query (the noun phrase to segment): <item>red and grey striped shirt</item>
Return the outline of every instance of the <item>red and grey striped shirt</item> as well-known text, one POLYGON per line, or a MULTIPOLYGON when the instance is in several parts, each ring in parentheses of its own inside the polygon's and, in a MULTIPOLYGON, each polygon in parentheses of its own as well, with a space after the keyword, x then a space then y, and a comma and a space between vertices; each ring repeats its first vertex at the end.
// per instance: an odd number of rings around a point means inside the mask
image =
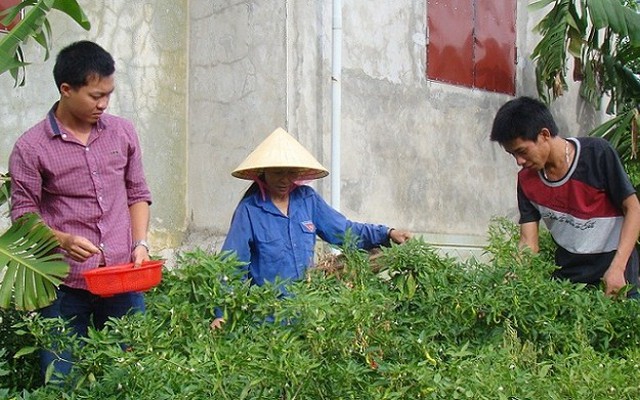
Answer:
POLYGON ((608 267, 618 247, 624 216, 622 212, 622 203, 628 196, 633 195, 635 191, 615 151, 605 139, 591 137, 568 138, 576 147, 576 156, 565 177, 558 181, 549 181, 538 171, 523 169, 518 176, 518 201, 521 224, 542 219, 559 247, 556 256, 556 262, 561 268, 558 275, 576 282, 592 283, 598 282, 608 267))

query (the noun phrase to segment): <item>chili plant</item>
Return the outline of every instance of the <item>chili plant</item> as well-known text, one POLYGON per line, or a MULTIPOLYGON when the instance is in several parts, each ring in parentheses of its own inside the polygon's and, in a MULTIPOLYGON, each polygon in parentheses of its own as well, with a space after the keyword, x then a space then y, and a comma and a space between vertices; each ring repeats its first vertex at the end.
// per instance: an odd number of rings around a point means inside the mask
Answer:
MULTIPOLYGON (((240 264, 231 254, 208 254, 201 250, 182 254, 177 267, 165 272, 162 284, 147 294, 147 313, 110 321, 103 331, 91 331, 87 338, 71 338, 75 364, 66 386, 48 385, 28 392, 29 398, 46 399, 143 398, 166 399, 220 398, 225 399, 426 399, 638 398, 640 387, 628 375, 640 361, 640 335, 636 329, 639 306, 636 300, 607 298, 597 289, 551 279, 553 243, 543 239, 542 254, 519 251, 517 227, 507 220, 493 220, 484 258, 463 261, 449 257, 418 238, 384 249, 374 257, 349 245, 343 248, 342 264, 332 269, 314 268, 303 281, 251 286, 238 272, 240 264), (228 319, 222 330, 209 329, 215 307, 223 308, 228 319)), ((40 348, 53 344, 38 317, 26 320, 19 329, 40 348)))

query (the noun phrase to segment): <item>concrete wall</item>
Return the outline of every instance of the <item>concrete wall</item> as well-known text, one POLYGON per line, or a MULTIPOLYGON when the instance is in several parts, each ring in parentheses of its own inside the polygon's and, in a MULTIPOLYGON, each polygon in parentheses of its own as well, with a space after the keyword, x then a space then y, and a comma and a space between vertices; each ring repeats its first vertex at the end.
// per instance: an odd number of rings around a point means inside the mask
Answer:
MULTIPOLYGON (((438 83, 426 80, 426 0, 387 1, 343 3, 343 26, 341 211, 351 219, 406 228, 445 248, 461 252, 483 245, 489 220, 496 215, 515 217, 517 213, 515 198, 516 162, 488 138, 494 113, 510 96, 438 83)), ((231 177, 230 173, 259 142, 278 126, 286 128, 327 167, 331 166, 331 70, 332 10, 330 1, 221 1, 191 0, 190 33, 189 193, 190 241, 215 249, 219 246, 235 206, 247 184, 231 177)), ((518 2, 518 44, 517 94, 536 95, 534 67, 528 58, 538 38, 531 31, 541 14, 530 16, 524 2, 518 2)), ((559 116, 559 126, 568 127, 583 119, 576 116, 577 102, 574 89, 553 108, 568 110, 559 116)), ((330 177, 314 183, 327 200, 330 196, 330 177)))
MULTIPOLYGON (((54 56, 62 46, 79 39, 96 40, 112 53, 117 63, 117 86, 109 111, 134 120, 141 136, 146 170, 155 200, 152 209, 151 246, 167 255, 174 249, 198 246, 217 251, 227 230, 234 207, 249 183, 231 177, 230 171, 273 130, 280 125, 299 139, 326 167, 331 167, 331 89, 332 7, 330 1, 294 0, 139 0, 132 2, 114 0, 99 2, 80 1, 93 26, 87 33, 64 16, 52 14, 54 56)), ((511 97, 426 80, 426 0, 387 0, 373 2, 343 2, 343 23, 341 211, 353 220, 380 223, 411 230, 433 243, 461 254, 483 245, 489 220, 496 215, 515 217, 515 161, 487 138, 495 111, 511 97)), ((42 50, 32 45, 26 47, 29 66, 26 87, 14 89, 9 74, 0 77, 2 121, 0 140, 0 170, 4 171, 10 150, 18 135, 43 117, 57 97, 51 73, 53 60, 42 62, 42 50)), ((525 2, 518 2, 518 40, 517 95, 535 95, 535 77, 529 56, 538 38, 531 31, 542 14, 529 15, 525 2)), ((552 107, 564 135, 585 133, 600 117, 582 108, 575 87, 552 107)), ((326 198, 330 200, 330 176, 313 184, 326 198)))
POLYGON ((6 172, 8 157, 15 140, 22 132, 43 118, 59 96, 53 80, 52 70, 57 52, 72 41, 87 39, 96 41, 112 54, 116 62, 116 88, 107 111, 133 120, 141 139, 146 174, 153 196, 151 231, 150 239, 156 250, 180 246, 185 231, 187 179, 186 150, 187 122, 187 0, 152 0, 129 2, 112 0, 99 2, 79 1, 92 25, 91 31, 84 31, 65 15, 55 11, 50 14, 54 34, 52 56, 47 62, 43 61, 43 50, 32 43, 25 47, 26 57, 32 63, 27 69, 27 78, 25 87, 13 88, 13 81, 8 73, 0 76, 0 110, 2 110, 0 144, 0 171, 6 172))

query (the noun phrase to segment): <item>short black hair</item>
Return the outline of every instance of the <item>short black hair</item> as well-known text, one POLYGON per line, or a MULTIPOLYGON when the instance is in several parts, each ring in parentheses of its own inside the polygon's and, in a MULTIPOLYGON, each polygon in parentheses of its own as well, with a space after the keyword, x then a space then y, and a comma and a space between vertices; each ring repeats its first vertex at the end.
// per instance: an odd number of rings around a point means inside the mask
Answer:
POLYGON ((494 119, 490 137, 491 140, 503 144, 519 138, 524 140, 537 141, 538 134, 543 128, 547 128, 552 136, 558 135, 558 128, 550 111, 544 103, 536 99, 529 97, 523 96, 509 101, 500 107, 494 119))
POLYGON ((111 55, 99 45, 90 41, 77 41, 64 48, 58 53, 53 71, 54 78, 58 91, 64 82, 76 89, 86 85, 92 76, 105 77, 111 76, 115 71, 115 62, 111 55))

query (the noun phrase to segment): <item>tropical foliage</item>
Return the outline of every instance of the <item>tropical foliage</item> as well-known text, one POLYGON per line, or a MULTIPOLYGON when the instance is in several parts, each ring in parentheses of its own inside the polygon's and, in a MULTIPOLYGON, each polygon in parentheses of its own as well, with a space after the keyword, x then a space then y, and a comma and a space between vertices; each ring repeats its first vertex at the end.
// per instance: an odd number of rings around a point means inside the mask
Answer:
MULTIPOLYGON (((59 280, 68 274, 68 266, 59 254, 51 252, 57 245, 57 241, 49 228, 35 215, 29 214, 14 223, 0 238, 0 308, 13 307, 20 309, 31 310, 48 305, 55 297, 54 287, 62 281, 59 280)), ((0 35, 0 75, 8 71, 14 78, 16 85, 23 85, 25 81, 25 68, 28 64, 22 47, 28 39, 32 38, 45 49, 45 60, 49 57, 51 46, 51 28, 47 17, 50 10, 58 10, 69 16, 85 29, 89 29, 90 25, 83 11, 75 0, 26 0, 0 14, 0 21, 7 26, 18 14, 23 13, 20 21, 10 32, 0 35)), ((0 182, 0 206, 7 204, 9 200, 9 180, 7 175, 2 175, 0 182)))
POLYGON ((47 16, 51 10, 59 10, 70 17, 86 30, 90 30, 90 23, 76 0, 24 0, 17 5, 0 13, 0 21, 7 26, 20 14, 24 15, 16 26, 7 34, 0 39, 0 74, 9 71, 14 78, 17 85, 24 85, 24 68, 28 63, 25 58, 22 46, 28 39, 33 38, 45 51, 44 59, 48 59, 51 46, 51 27, 47 16))
POLYGON ((50 229, 46 226, 36 214, 26 214, 15 222, 0 238, 0 261, 2 281, 0 283, 0 308, 7 308, 12 305, 21 310, 32 310, 49 305, 56 297, 55 289, 69 272, 69 266, 63 259, 61 254, 52 251, 59 245, 50 229))
POLYGON ((638 108, 640 101, 640 16, 637 2, 630 0, 537 0, 530 3, 530 9, 541 9, 553 4, 550 10, 535 28, 543 36, 531 56, 535 60, 539 96, 547 102, 554 100, 566 90, 569 61, 573 60, 573 79, 580 82, 580 95, 598 109, 602 107, 602 102, 606 99, 605 112, 613 117, 589 134, 607 138, 618 151, 625 163, 637 162, 638 145, 637 141, 640 112, 638 108))
MULTIPOLYGON (((36 389, 28 382, 5 384, 6 395, 19 399, 205 399, 621 399, 639 399, 640 385, 628 376, 640 359, 640 331, 636 328, 640 303, 634 300, 606 298, 600 290, 549 279, 554 267, 549 239, 541 256, 518 253, 517 225, 501 220, 492 225, 485 260, 464 262, 445 256, 419 239, 387 249, 375 258, 351 248, 344 248, 344 256, 310 272, 306 280, 289 285, 292 296, 282 299, 276 286, 251 287, 237 275, 237 261, 199 250, 182 254, 175 269, 165 271, 162 284, 147 294, 147 314, 112 320, 103 331, 91 331, 86 339, 49 334, 61 322, 27 314, 18 325, 18 348, 8 351, 29 359, 40 346, 72 347, 76 364, 66 386, 49 385, 36 389), (210 331, 214 305, 226 309, 227 321, 222 331, 210 331)), ((8 363, 5 367, 9 377, 15 376, 8 363)), ((21 370, 25 379, 33 375, 21 370)))

